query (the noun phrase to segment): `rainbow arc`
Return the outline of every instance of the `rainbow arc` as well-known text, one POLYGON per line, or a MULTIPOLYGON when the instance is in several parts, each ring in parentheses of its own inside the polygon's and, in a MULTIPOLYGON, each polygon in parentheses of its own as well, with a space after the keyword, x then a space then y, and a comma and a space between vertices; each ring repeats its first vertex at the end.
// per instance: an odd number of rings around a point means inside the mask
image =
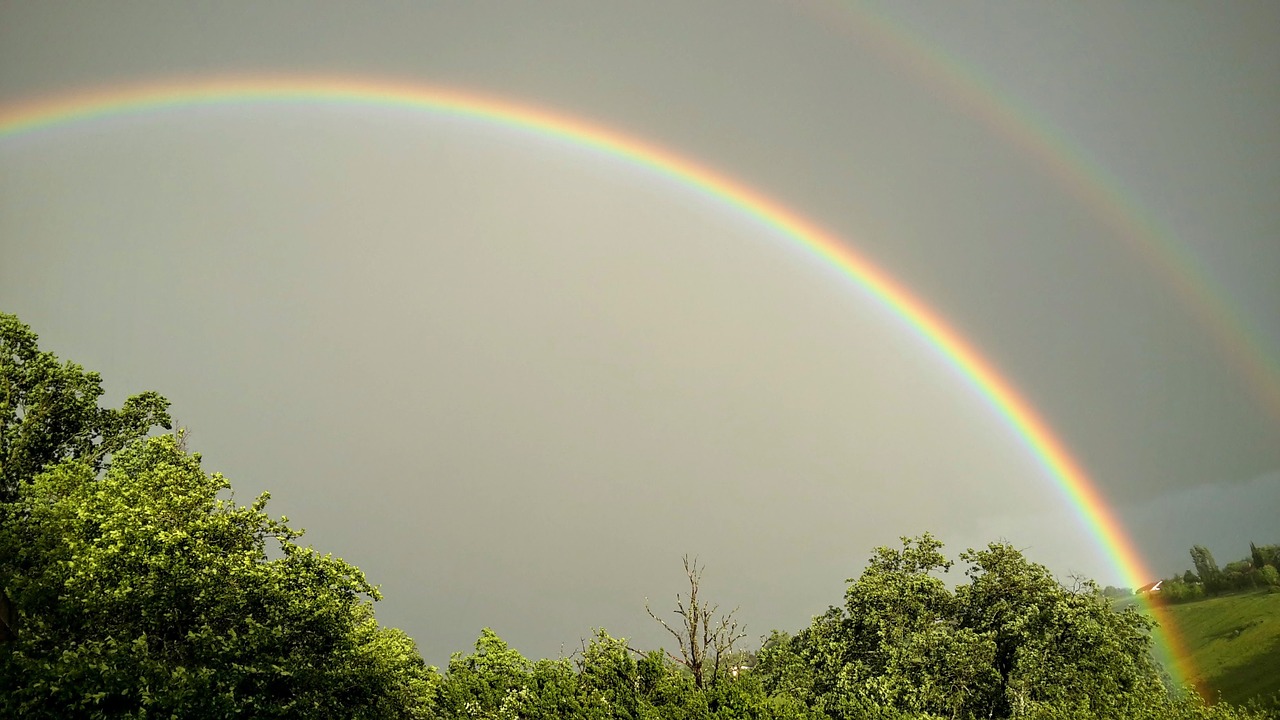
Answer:
MULTIPOLYGON (((695 192, 755 220, 839 272, 922 339, 959 372, 1031 451, 1124 579, 1132 587, 1142 586, 1153 577, 1090 477, 1031 404, 980 352, 899 282, 855 251, 849 244, 762 193, 683 156, 599 125, 538 108, 458 90, 355 78, 329 77, 269 78, 247 77, 177 81, 104 88, 26 101, 0 109, 0 141, 56 128, 108 118, 149 114, 171 109, 234 104, 340 104, 403 109, 464 118, 583 147, 668 179, 686 191, 695 192)), ((1171 674, 1177 683, 1194 676, 1180 638, 1166 613, 1154 606, 1152 610, 1161 624, 1157 642, 1173 661, 1171 674)))

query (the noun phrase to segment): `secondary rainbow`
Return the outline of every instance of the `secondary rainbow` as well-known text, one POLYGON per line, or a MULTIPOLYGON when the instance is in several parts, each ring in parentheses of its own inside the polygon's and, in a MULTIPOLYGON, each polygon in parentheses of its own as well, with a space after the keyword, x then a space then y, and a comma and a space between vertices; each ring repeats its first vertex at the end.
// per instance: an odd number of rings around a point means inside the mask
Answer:
MULTIPOLYGON (((340 103, 409 109, 469 118, 589 148, 672 180, 757 220, 840 272, 930 344, 983 396, 1041 463, 1123 577, 1134 588, 1153 577, 1087 474, 1032 406, 992 364, 907 289, 827 231, 757 191, 686 158, 602 126, 534 107, 453 89, 343 77, 219 78, 101 88, 0 106, 0 140, 97 119, 205 105, 340 103)), ((1172 675, 1178 683, 1194 676, 1177 632, 1157 608, 1164 649, 1173 660, 1172 675)))
POLYGON ((1100 220, 1174 290, 1182 304, 1250 388, 1280 432, 1280 364, 1260 340, 1264 336, 1202 268, 1193 255, 1169 228, 1162 227, 1095 155, 982 76, 975 67, 962 62, 872 6, 831 0, 794 6, 820 14, 824 28, 842 32, 911 75, 955 107, 988 128, 993 135, 1029 156, 1100 220))

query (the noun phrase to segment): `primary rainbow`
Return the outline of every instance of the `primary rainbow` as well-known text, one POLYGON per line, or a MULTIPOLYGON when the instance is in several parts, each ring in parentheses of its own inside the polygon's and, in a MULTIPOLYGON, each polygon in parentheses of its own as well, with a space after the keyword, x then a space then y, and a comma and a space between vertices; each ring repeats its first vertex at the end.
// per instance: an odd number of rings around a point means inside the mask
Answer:
MULTIPOLYGON (((729 206, 775 230, 850 279, 936 349, 977 390, 1029 448, 1048 472, 1127 583, 1136 588, 1153 577, 1091 480, 1036 411, 987 359, 904 287, 825 230, 759 192, 684 157, 604 127, 541 109, 452 89, 341 77, 254 78, 187 80, 96 89, 0 106, 0 140, 55 127, 105 118, 148 113, 171 108, 248 103, 340 103, 408 109, 468 118, 589 148, 650 171, 729 206)), ((1181 641, 1167 617, 1157 609, 1163 649, 1173 659, 1172 678, 1180 683, 1194 676, 1181 641)))

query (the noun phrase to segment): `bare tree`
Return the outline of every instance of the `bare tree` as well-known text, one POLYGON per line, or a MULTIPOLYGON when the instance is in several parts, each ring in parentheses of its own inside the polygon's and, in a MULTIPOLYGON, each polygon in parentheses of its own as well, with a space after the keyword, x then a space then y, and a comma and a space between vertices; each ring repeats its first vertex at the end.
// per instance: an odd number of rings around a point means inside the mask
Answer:
POLYGON ((683 566, 690 585, 687 602, 677 593, 675 614, 681 617, 679 630, 673 628, 650 609, 647 597, 645 603, 646 612, 675 638, 679 644, 680 656, 667 651, 672 660, 688 668, 693 675, 695 686, 702 690, 708 684, 707 671, 710 660, 710 684, 714 685, 720 674, 721 660, 732 652, 734 644, 745 636, 734 616, 738 607, 719 618, 715 617, 719 607, 699 599, 699 590, 704 567, 700 567, 695 556, 692 560, 686 554, 683 558, 683 566))

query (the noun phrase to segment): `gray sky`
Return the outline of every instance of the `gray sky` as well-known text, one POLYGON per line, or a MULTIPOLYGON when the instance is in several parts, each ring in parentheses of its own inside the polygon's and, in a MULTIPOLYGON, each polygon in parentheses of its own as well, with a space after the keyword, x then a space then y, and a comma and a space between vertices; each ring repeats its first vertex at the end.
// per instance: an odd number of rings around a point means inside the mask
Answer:
MULTIPOLYGON (((113 401, 144 388, 164 392, 211 469, 227 473, 244 501, 265 489, 317 547, 355 561, 386 594, 378 617, 413 634, 428 659, 440 664, 489 625, 530 656, 553 655, 599 625, 649 646, 662 640, 642 609, 646 595, 661 610, 680 587, 679 556, 697 552, 707 564, 706 592, 741 611, 753 635, 800 627, 839 595, 874 546, 929 529, 959 549, 1006 537, 1055 570, 1120 580, 1035 458, 938 353, 857 290, 772 232, 732 210, 637 168, 558 142, 457 119, 367 107, 224 106, 110 120, 0 141, 0 308, 20 315, 53 351, 104 373, 113 401)), ((1280 354, 1280 233, 1280 7, 1267 3, 1200 7, 1004 4, 639 3, 602 9, 593 3, 190 4, 0 2, 0 107, 77 88, 219 74, 336 74, 454 86, 591 120, 692 158, 768 195, 845 239, 938 311, 1024 392, 1096 481, 1157 573, 1188 567, 1188 545, 1205 541, 1223 562, 1246 554, 1248 541, 1277 542, 1272 509, 1280 505, 1280 427, 1167 277, 1048 164, 990 121, 1005 111, 938 83, 967 72, 1109 173, 1129 200, 1204 275, 1272 365, 1280 354)))

